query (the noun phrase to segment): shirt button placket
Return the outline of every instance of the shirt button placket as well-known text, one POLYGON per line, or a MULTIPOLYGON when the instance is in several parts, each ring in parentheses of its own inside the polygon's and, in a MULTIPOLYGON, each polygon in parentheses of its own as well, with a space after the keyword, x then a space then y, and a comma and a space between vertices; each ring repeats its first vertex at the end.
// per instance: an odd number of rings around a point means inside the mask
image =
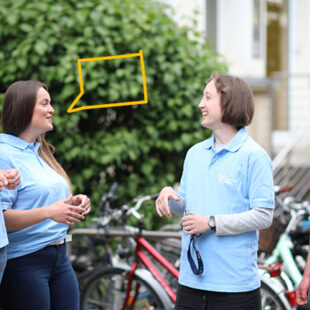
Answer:
POLYGON ((216 153, 215 153, 212 158, 210 162, 210 166, 211 166, 216 162, 218 157, 216 153))

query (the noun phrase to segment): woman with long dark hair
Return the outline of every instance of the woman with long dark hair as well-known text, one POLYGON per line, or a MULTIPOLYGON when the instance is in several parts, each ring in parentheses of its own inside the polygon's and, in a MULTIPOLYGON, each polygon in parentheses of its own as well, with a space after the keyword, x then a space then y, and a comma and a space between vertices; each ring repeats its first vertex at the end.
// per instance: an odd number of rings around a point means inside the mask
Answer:
POLYGON ((53 116, 54 110, 51 104, 51 99, 46 86, 38 81, 20 81, 12 84, 5 93, 2 114, 2 126, 3 132, 0 136, 0 169, 17 169, 20 175, 20 184, 17 189, 8 191, 4 188, 0 195, 9 241, 7 248, 8 261, 3 277, 0 293, 1 308, 5 310, 22 310, 78 309, 79 299, 77 278, 66 255, 67 230, 69 226, 81 221, 90 211, 90 201, 86 195, 78 195, 72 196, 71 191, 70 181, 66 173, 53 155, 53 147, 46 142, 45 133, 53 129, 53 116))

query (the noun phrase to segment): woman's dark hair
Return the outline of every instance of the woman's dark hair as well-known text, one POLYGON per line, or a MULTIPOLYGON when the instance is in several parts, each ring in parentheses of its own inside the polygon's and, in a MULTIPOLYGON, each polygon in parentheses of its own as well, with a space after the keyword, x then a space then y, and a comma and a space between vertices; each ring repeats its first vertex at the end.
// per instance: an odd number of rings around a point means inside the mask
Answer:
POLYGON ((248 84, 243 80, 239 78, 228 75, 222 75, 215 73, 210 78, 207 83, 214 80, 215 86, 220 97, 220 103, 222 111, 222 122, 230 125, 238 129, 239 129, 250 124, 252 120, 254 113, 254 105, 252 92, 248 84))
POLYGON ((27 128, 31 121, 36 101, 38 90, 42 87, 46 90, 48 90, 46 85, 40 82, 36 81, 28 80, 30 81, 19 81, 14 83, 10 85, 6 92, 4 97, 4 101, 2 109, 2 129, 4 133, 13 135, 17 136, 27 128))
MULTIPOLYGON (((2 112, 2 129, 4 133, 16 136, 19 136, 28 126, 31 122, 37 98, 37 94, 40 88, 44 88, 47 92, 48 90, 46 85, 38 81, 28 80, 30 81, 19 81, 10 85, 5 94, 2 112)), ((36 141, 40 143, 40 146, 38 150, 39 155, 45 160, 48 165, 62 176, 64 177, 68 184, 71 192, 71 183, 67 174, 53 155, 55 148, 45 140, 45 135, 44 133, 37 137, 36 141)))

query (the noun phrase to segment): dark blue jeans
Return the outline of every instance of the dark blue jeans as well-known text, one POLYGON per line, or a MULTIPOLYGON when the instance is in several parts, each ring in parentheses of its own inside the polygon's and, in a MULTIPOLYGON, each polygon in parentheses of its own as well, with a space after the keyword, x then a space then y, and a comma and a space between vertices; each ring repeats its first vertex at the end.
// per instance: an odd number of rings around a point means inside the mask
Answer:
POLYGON ((76 277, 72 267, 66 255, 66 243, 58 246, 49 246, 28 255, 8 260, 6 268, 4 273, 0 291, 0 303, 3 310, 79 310, 79 291, 76 277))
POLYGON ((237 293, 229 293, 217 292, 194 289, 181 285, 179 285, 177 295, 175 310, 242 310, 262 310, 261 304, 260 289, 257 289, 253 291, 237 293))

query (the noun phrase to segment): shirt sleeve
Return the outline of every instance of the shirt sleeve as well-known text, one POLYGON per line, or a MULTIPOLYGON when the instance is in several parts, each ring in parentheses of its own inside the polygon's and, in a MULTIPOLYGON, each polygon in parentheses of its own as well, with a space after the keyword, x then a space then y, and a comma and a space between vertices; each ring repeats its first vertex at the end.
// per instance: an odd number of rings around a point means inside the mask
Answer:
POLYGON ((220 215, 215 215, 216 229, 216 235, 230 235, 243 233, 249 231, 258 230, 267 228, 272 224, 274 203, 274 194, 273 173, 271 160, 267 154, 264 153, 259 155, 255 154, 249 160, 247 185, 250 210, 241 213, 220 215))
MULTIPOLYGON (((0 193, 0 198, 2 210, 4 211, 8 209, 12 208, 13 204, 14 204, 17 197, 17 189, 11 190, 7 190, 7 189, 3 187, 1 192, 0 193)), ((13 165, 8 162, 4 160, 0 159, 0 169, 4 170, 13 169, 14 167, 13 165)))
POLYGON ((217 215, 215 216, 216 230, 216 234, 224 236, 225 235, 229 235, 240 234, 249 231, 264 229, 268 228, 272 224, 273 216, 273 209, 267 208, 256 208, 245 212, 237 214, 217 215))
POLYGON ((251 209, 258 208, 267 208, 274 209, 274 194, 273 173, 271 160, 267 154, 263 154, 263 155, 250 161, 248 168, 248 191, 250 206, 251 209))

